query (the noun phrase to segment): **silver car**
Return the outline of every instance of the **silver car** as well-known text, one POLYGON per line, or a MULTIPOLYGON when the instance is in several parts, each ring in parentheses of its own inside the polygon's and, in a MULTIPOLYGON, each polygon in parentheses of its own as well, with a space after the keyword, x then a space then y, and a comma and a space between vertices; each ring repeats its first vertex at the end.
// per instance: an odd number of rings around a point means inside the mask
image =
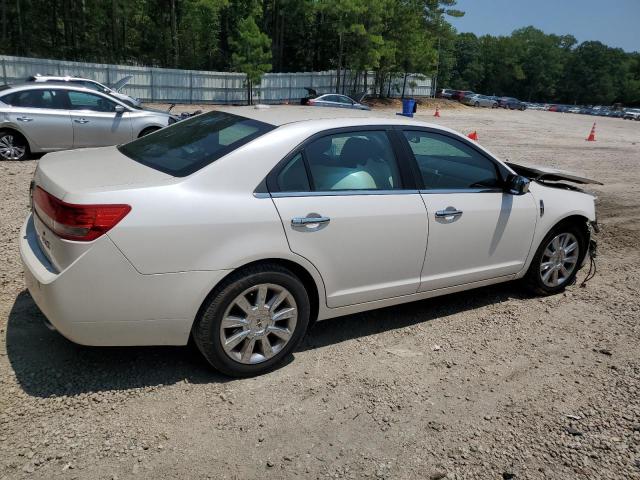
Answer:
POLYGON ((335 94, 325 94, 308 100, 307 105, 340 108, 346 108, 362 110, 372 110, 369 106, 363 104, 345 95, 335 94))
POLYGON ((68 84, 40 83, 30 83, 22 85, 0 87, 0 160, 21 160, 26 158, 29 153, 46 152, 76 148, 104 146, 125 143, 176 122, 176 118, 166 112, 145 110, 132 107, 106 94, 85 88, 68 84))
POLYGON ((125 76, 114 84, 110 88, 94 80, 85 78, 68 76, 50 76, 37 74, 28 78, 29 82, 67 82, 77 86, 81 86, 93 90, 107 94, 116 98, 128 105, 135 107, 141 107, 142 103, 140 99, 132 97, 121 92, 122 88, 128 84, 133 77, 132 75, 125 76))
POLYGON ((471 106, 477 107, 481 107, 498 108, 498 102, 494 99, 485 95, 477 94, 472 95, 463 97, 464 98, 460 101, 464 104, 471 106))

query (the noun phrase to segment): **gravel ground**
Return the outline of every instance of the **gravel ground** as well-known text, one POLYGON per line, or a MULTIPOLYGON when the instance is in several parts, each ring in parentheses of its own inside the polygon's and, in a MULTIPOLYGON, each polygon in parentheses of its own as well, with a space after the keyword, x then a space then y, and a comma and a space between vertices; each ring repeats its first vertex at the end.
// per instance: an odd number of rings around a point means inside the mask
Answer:
MULTIPOLYGON (((606 182, 597 189, 600 224, 598 274, 584 289, 574 285, 561 295, 544 298, 529 297, 517 284, 505 284, 318 323, 288 366, 259 378, 231 381, 210 370, 190 348, 90 348, 74 345, 44 327, 39 311, 24 288, 16 238, 28 208, 26 190, 37 161, 0 164, 0 263, 0 479, 28 478, 101 479, 152 478, 305 478, 482 479, 567 478, 640 479, 640 136, 640 123, 598 117, 597 143, 584 142, 594 118, 567 114, 464 109, 443 111, 439 123, 467 133, 476 129, 481 143, 503 158, 561 167, 606 182)), ((418 118, 433 120, 429 110, 418 118)))

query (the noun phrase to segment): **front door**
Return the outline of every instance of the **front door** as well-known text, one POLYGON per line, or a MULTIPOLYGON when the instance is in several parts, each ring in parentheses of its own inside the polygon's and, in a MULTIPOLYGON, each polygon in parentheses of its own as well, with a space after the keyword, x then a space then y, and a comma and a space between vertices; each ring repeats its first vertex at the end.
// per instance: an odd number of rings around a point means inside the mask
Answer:
POLYGON ((460 140, 450 136, 426 131, 405 131, 404 135, 416 161, 423 184, 421 192, 428 212, 429 224, 428 246, 421 278, 420 291, 427 291, 515 274, 523 268, 532 242, 537 216, 537 209, 532 194, 514 195, 504 191, 496 163, 483 153, 460 140))
POLYGON ((129 111, 121 112, 115 111, 118 104, 102 95, 85 92, 68 91, 70 109, 73 128, 74 148, 114 145, 128 142, 132 140, 132 128, 130 115, 129 111))
POLYGON ((401 172, 386 131, 374 130, 331 134, 314 140, 290 160, 277 176, 272 196, 281 218, 291 250, 309 260, 319 271, 325 283, 327 305, 332 308, 416 293, 419 285, 427 238, 428 223, 423 200, 417 191, 404 189, 401 172))

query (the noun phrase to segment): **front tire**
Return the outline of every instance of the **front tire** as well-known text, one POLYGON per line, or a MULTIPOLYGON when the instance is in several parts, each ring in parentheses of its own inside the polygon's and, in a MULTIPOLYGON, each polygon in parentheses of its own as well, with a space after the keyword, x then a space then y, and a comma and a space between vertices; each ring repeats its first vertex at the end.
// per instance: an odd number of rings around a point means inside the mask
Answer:
POLYGON ((142 130, 143 131, 139 134, 138 138, 141 138, 156 131, 160 129, 159 127, 149 127, 142 130))
POLYGON ((9 130, 0 131, 0 160, 17 161, 25 160, 29 154, 29 147, 27 141, 20 133, 9 130))
POLYGON ((205 304, 192 331, 193 340, 202 354, 213 367, 227 375, 237 377, 249 377, 263 374, 280 366, 297 346, 306 332, 310 316, 310 303, 308 294, 302 282, 286 268, 275 264, 251 267, 233 274, 216 289, 205 304))
POLYGON ((576 224, 566 223, 554 227, 544 238, 535 254, 524 280, 531 291, 540 295, 551 295, 562 292, 568 286, 572 284, 586 253, 587 240, 582 230, 576 224))

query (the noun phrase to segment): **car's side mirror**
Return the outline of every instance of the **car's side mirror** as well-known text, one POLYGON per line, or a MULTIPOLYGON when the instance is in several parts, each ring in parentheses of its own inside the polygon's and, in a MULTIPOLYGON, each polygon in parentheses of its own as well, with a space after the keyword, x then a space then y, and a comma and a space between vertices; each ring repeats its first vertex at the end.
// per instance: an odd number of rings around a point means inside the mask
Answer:
POLYGON ((124 106, 120 105, 116 105, 115 108, 115 112, 118 113, 124 113, 126 110, 124 106))
POLYGON ((518 175, 514 175, 509 178, 507 184, 507 188, 509 193, 513 195, 523 195, 529 192, 530 180, 524 176, 518 175))

